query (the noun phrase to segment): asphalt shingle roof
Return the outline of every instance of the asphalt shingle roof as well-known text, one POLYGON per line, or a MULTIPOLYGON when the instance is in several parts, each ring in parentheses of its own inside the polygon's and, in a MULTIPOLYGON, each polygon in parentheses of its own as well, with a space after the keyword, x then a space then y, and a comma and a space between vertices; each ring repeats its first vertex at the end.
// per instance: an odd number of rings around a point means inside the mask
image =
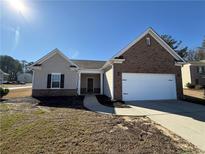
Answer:
POLYGON ((79 66, 80 69, 99 69, 107 62, 105 61, 90 60, 75 60, 71 59, 72 62, 79 66))

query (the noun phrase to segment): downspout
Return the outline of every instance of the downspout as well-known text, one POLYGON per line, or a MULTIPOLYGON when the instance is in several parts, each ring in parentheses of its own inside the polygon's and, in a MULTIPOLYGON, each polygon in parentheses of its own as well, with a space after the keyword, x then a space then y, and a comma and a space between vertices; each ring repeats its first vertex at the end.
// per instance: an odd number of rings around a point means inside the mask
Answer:
POLYGON ((112 64, 112 71, 113 71, 112 75, 113 81, 112 94, 112 98, 110 99, 114 100, 114 64, 112 64))

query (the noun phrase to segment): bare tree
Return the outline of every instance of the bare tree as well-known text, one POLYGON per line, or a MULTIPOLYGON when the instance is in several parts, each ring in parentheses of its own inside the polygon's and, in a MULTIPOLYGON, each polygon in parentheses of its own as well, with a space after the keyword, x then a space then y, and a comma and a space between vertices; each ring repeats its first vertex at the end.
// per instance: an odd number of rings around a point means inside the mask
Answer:
POLYGON ((195 52, 197 51, 193 50, 189 50, 187 53, 187 55, 186 60, 189 61, 194 61, 195 59, 195 52))
POLYGON ((198 60, 205 60, 205 37, 202 43, 201 47, 198 47, 195 54, 195 59, 198 60))

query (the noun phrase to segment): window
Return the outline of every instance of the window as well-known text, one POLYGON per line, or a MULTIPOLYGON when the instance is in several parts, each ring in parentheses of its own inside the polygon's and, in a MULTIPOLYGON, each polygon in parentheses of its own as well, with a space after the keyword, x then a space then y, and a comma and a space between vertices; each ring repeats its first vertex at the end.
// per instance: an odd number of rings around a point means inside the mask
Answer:
POLYGON ((60 84, 61 74, 57 73, 53 73, 52 75, 51 73, 51 88, 60 88, 60 84))
POLYGON ((198 66, 197 71, 197 72, 201 74, 205 72, 205 70, 203 66, 198 66))
POLYGON ((149 47, 151 44, 151 42, 150 37, 147 37, 146 39, 146 43, 149 47))
POLYGON ((195 79, 195 84, 198 85, 199 83, 199 79, 195 79))

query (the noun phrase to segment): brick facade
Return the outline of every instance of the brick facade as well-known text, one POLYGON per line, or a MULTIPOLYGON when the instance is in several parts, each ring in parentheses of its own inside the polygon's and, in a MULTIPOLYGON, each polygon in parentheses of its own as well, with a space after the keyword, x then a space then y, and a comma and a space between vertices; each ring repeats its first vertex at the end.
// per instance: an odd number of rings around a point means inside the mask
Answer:
POLYGON ((77 95, 77 89, 32 89, 32 96, 34 97, 49 96, 73 96, 77 95))
POLYGON ((179 66, 175 66, 175 61, 174 57, 170 54, 149 34, 147 34, 147 35, 134 45, 121 55, 121 59, 122 58, 126 60, 121 64, 114 64, 114 99, 118 99, 121 100, 122 98, 122 73, 151 73, 170 74, 175 74, 176 76, 177 97, 180 99, 183 97, 182 85, 181 72, 181 67, 179 66), (150 37, 151 41, 151 45, 149 47, 146 43, 146 37, 150 37))

